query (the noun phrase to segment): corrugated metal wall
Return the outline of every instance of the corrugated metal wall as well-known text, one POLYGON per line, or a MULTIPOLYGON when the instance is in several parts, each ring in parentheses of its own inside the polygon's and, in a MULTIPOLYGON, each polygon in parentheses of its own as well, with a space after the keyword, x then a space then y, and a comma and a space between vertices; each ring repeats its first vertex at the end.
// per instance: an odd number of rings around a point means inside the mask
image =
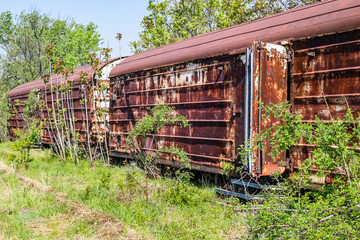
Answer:
MULTIPOLYGON (((147 108, 162 104, 166 104, 174 107, 177 113, 187 116, 191 126, 186 128, 175 126, 165 127, 156 137, 155 148, 159 149, 164 146, 176 145, 187 152, 196 169, 212 172, 221 172, 220 161, 236 162, 237 157, 236 152, 239 144, 243 142, 243 118, 240 114, 243 110, 243 102, 244 66, 240 58, 236 56, 216 58, 133 73, 120 76, 111 80, 111 93, 118 98, 111 103, 110 114, 110 147, 114 149, 114 153, 127 153, 125 138, 136 122, 148 113, 147 108)), ((168 156, 164 156, 163 163, 177 165, 168 156)))
MULTIPOLYGON (((360 30, 359 30, 307 39, 293 42, 294 56, 294 60, 291 72, 290 96, 295 110, 304 116, 304 122, 313 122, 317 115, 320 119, 329 120, 332 118, 342 118, 345 114, 348 108, 352 109, 356 115, 360 110, 360 30)), ((313 146, 304 143, 300 143, 293 147, 290 154, 295 171, 300 165, 303 160, 309 157, 309 152, 313 146)))

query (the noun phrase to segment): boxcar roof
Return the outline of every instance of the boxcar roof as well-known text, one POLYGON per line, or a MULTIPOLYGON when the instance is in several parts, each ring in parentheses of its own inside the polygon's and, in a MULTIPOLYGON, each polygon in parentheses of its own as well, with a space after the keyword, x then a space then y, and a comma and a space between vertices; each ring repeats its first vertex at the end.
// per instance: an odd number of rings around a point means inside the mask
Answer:
MULTIPOLYGON (((43 90, 45 87, 45 85, 42 80, 38 79, 33 81, 25 83, 16 87, 10 91, 8 95, 10 97, 8 98, 25 97, 31 90, 35 89, 39 89, 43 90)), ((76 82, 80 80, 80 72, 88 72, 88 75, 90 78, 92 74, 94 74, 90 65, 80 67, 72 74, 67 78, 68 80, 76 82)), ((51 82, 50 80, 47 84, 48 87, 52 84, 59 84, 65 80, 65 79, 62 75, 58 75, 56 74, 51 76, 51 82)), ((113 58, 115 59, 111 59, 108 63, 103 63, 100 67, 100 69, 104 67, 109 63, 111 63, 119 59, 120 58, 113 58)))
MULTIPOLYGON (((36 89, 44 89, 45 85, 41 79, 38 79, 33 81, 25 83, 16 87, 9 92, 8 96, 11 98, 26 96, 31 90, 36 89)), ((88 66, 79 67, 74 73, 70 75, 67 79, 71 81, 76 81, 80 80, 80 72, 89 72, 89 77, 91 76, 92 70, 90 65, 86 65, 88 66)), ((61 75, 56 74, 52 75, 50 80, 46 85, 48 86, 62 83, 65 79, 62 75, 61 75)))
POLYGON ((239 50, 250 45, 255 41, 273 42, 288 39, 297 39, 359 28, 360 18, 360 0, 328 0, 266 17, 261 19, 245 23, 224 29, 208 33, 160 47, 149 50, 143 52, 129 57, 115 67, 110 73, 110 77, 128 73, 169 65, 200 59, 222 55, 229 54, 234 51, 239 50))

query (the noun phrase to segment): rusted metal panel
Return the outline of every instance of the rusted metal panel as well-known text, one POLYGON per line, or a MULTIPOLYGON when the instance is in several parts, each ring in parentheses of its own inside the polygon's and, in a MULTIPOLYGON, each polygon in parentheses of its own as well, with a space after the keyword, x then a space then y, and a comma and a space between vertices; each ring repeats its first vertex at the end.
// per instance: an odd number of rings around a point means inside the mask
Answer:
POLYGON ((304 116, 304 120, 313 121, 316 115, 323 119, 328 120, 332 117, 334 118, 343 117, 348 106, 357 113, 360 109, 359 107, 360 95, 360 80, 359 76, 360 62, 360 30, 355 31, 299 41, 294 41, 294 61, 291 76, 291 101, 293 102, 295 110, 300 112, 304 116))
POLYGON ((109 75, 112 69, 123 60, 117 59, 112 60, 107 63, 105 63, 100 67, 101 71, 100 76, 95 78, 96 82, 97 82, 96 86, 93 91, 91 102, 91 131, 93 140, 106 144, 107 144, 107 140, 109 129, 109 118, 110 96, 110 82, 109 75))
MULTIPOLYGON (((360 110, 360 30, 352 31, 298 41, 293 41, 294 58, 292 66, 290 91, 291 101, 293 105, 294 111, 299 112, 303 117, 305 122, 314 122, 316 116, 326 121, 332 119, 343 118, 348 108, 352 109, 356 116, 360 110)), ((310 157, 314 146, 302 142, 295 146, 291 149, 290 154, 292 164, 292 168, 296 171, 304 160, 310 157)), ((325 183, 329 183, 333 179, 326 179, 325 183)), ((316 173, 316 168, 312 170, 316 173)))
MULTIPOLYGON (((30 91, 34 89, 39 89, 42 93, 42 98, 45 104, 45 108, 41 114, 41 121, 49 120, 48 109, 56 108, 55 102, 59 99, 64 98, 66 94, 69 101, 64 101, 61 108, 72 109, 79 104, 79 75, 80 71, 88 72, 91 77, 91 66, 84 66, 86 67, 81 67, 74 73, 67 78, 67 79, 60 75, 52 75, 49 82, 46 84, 40 79, 20 85, 9 92, 9 97, 11 100, 11 105, 15 107, 15 102, 18 98, 22 102, 27 101, 30 91), (73 83, 72 90, 70 93, 60 93, 57 98, 55 94, 54 95, 55 90, 51 88, 58 88, 70 82, 73 83)), ((8 120, 11 124, 16 117, 16 123, 10 130, 11 133, 16 129, 22 128, 24 125, 24 119, 18 114, 13 116, 8 120)), ((50 129, 44 126, 41 138, 42 143, 47 144, 51 144, 50 134, 49 131, 50 129)), ((66 121, 69 123, 75 117, 68 115, 66 121)), ((76 128, 79 132, 82 128, 76 128)), ((22 111, 19 108, 17 112, 22 111)), ((74 110, 74 114, 75 112, 78 110, 74 110)))
POLYGON ((266 17, 258 20, 216 31, 178 42, 159 48, 152 49, 129 57, 123 63, 118 65, 111 74, 111 76, 116 76, 137 71, 186 62, 221 55, 228 54, 239 49, 245 48, 251 45, 253 41, 276 42, 286 39, 296 39, 308 37, 314 37, 318 35, 350 30, 359 28, 360 16, 360 2, 357 0, 330 0, 313 4, 300 8, 266 17))
MULTIPOLYGON (((68 109, 62 119, 67 126, 74 125, 74 131, 79 133, 79 141, 84 144, 87 138, 87 134, 91 134, 91 143, 97 139, 103 141, 108 131, 108 126, 109 88, 109 72, 121 61, 118 59, 113 59, 105 63, 100 66, 102 73, 100 78, 95 77, 91 66, 86 66, 78 68, 75 72, 66 78, 60 75, 51 75, 49 82, 45 85, 42 80, 35 80, 31 82, 23 84, 10 91, 9 96, 11 105, 15 107, 15 101, 19 100, 23 102, 27 100, 29 92, 35 88, 42 90, 42 98, 45 104, 45 107, 42 112, 41 117, 42 122, 53 121, 53 117, 48 109, 57 109, 56 101, 63 100, 59 109, 68 109), (90 79, 92 79, 88 85, 82 85, 80 82, 80 75, 82 72, 87 74, 90 79), (92 81, 96 87, 102 84, 107 84, 100 94, 100 89, 94 88, 94 93, 92 94, 91 89, 92 81), (65 92, 59 90, 59 89, 68 84, 72 91, 65 92), (105 115, 99 116, 94 112, 101 110, 105 115), (58 88, 60 94, 56 95, 56 89, 58 88)), ((44 124, 42 134, 42 143, 51 145, 53 136, 57 132, 48 124, 44 124)), ((24 120, 20 114, 13 114, 9 120, 10 128, 10 133, 24 126, 24 120)), ((13 112, 21 112, 21 106, 17 106, 18 110, 13 112)))
MULTIPOLYGON (((287 101, 287 50, 282 46, 268 43, 256 42, 252 48, 254 59, 253 97, 252 102, 252 136, 255 136, 259 133, 275 124, 279 123, 280 120, 275 118, 265 119, 262 117, 263 113, 259 103, 261 101, 264 106, 272 104, 278 104, 287 101)), ((263 149, 258 149, 253 160, 251 169, 254 176, 266 176, 274 174, 275 172, 282 173, 285 171, 284 163, 286 157, 285 152, 281 154, 274 160, 268 155, 271 150, 270 141, 265 141, 263 149)))
MULTIPOLYGON (((160 149, 165 146, 176 145, 187 152, 195 169, 209 169, 213 172, 221 172, 220 162, 225 161, 237 164, 237 147, 244 141, 242 125, 243 121, 241 114, 243 110, 243 95, 244 65, 239 56, 230 56, 203 60, 127 74, 111 79, 111 95, 115 96, 110 109, 110 147, 118 154, 127 153, 126 138, 128 133, 139 119, 145 116, 148 112, 147 108, 160 104, 167 104, 175 107, 175 112, 186 116, 192 126, 185 128, 178 126, 165 127, 156 135, 155 149, 160 149)), ((169 155, 164 154, 162 161, 172 165, 176 165, 169 155)), ((151 151, 155 146, 144 146, 151 151)))
MULTIPOLYGON (((69 100, 63 103, 63 107, 70 110, 64 120, 69 125, 74 122, 75 131, 79 133, 79 142, 85 144, 93 144, 97 142, 106 142, 107 134, 109 130, 109 114, 108 110, 110 101, 109 94, 109 72, 121 61, 118 59, 113 59, 106 63, 105 63, 100 66, 101 72, 101 76, 94 76, 94 72, 91 66, 80 67, 76 72, 69 76, 68 80, 61 78, 55 84, 62 84, 68 81, 74 82, 70 93, 61 94, 61 99, 67 99, 69 100), (90 80, 88 85, 81 84, 80 73, 87 73, 90 80)), ((44 127, 43 138, 44 143, 50 144, 51 135, 56 133, 47 127, 44 127)), ((51 90, 46 96, 46 100, 48 108, 54 108, 53 104, 55 100, 51 90)), ((48 120, 48 112, 45 108, 44 113, 44 118, 48 120)))
MULTIPOLYGON (((231 146, 242 144, 249 136, 244 129, 251 125, 251 136, 279 121, 279 119, 262 120, 258 105, 259 100, 266 104, 283 102, 289 98, 293 102, 295 111, 299 111, 304 117, 304 121, 313 121, 316 115, 324 119, 343 117, 346 111, 345 103, 356 111, 360 111, 359 106, 360 89, 356 85, 359 81, 359 30, 335 33, 327 32, 330 28, 321 32, 312 31, 308 26, 304 26, 300 35, 294 34, 292 38, 303 38, 288 46, 293 52, 294 57, 291 69, 287 69, 287 54, 282 46, 271 44, 253 44, 254 64, 252 84, 253 92, 249 95, 244 79, 245 69, 248 60, 243 53, 241 71, 237 72, 241 83, 237 85, 235 97, 229 98, 230 92, 236 89, 227 79, 235 72, 230 66, 225 75, 216 70, 212 61, 222 59, 224 67, 235 55, 217 57, 171 65, 177 61, 186 61, 192 52, 194 57, 202 58, 194 49, 194 53, 186 47, 182 48, 183 54, 172 45, 139 54, 120 65, 112 72, 111 93, 118 98, 111 107, 110 121, 111 145, 119 155, 126 152, 125 140, 126 134, 138 119, 142 118, 147 112, 145 108, 155 106, 160 103, 165 103, 176 107, 177 112, 187 115, 193 124, 191 128, 183 130, 175 128, 164 129, 158 136, 158 147, 175 143, 189 153, 194 164, 219 169, 219 161, 232 161, 236 153, 231 146), (229 118, 229 109, 235 109, 232 113, 244 112, 249 117, 229 118), (221 81, 201 81, 211 74, 215 75, 221 81), (223 84, 223 89, 233 89, 228 91, 219 91, 219 84, 223 84), (208 118, 209 114, 216 114, 217 120, 208 118), (191 64, 193 73, 188 74, 189 70, 186 64, 191 64), (326 35, 309 38, 315 34, 326 34, 326 35), (175 56, 176 60, 167 55, 171 53, 175 56), (164 56, 170 57, 164 63, 164 56), (201 88, 194 81, 200 81, 201 88), (290 84, 288 80, 288 71, 290 75, 290 84), (305 28, 311 32, 303 32, 305 28), (151 51, 154 57, 148 55, 151 51), (137 72, 140 67, 145 68, 137 72)), ((256 176, 265 176, 285 171, 286 154, 282 154, 274 161, 266 154, 271 150, 268 142, 250 165, 248 170, 256 176)), ((311 146, 298 145, 291 148, 290 153, 292 171, 296 170, 309 153, 311 146)), ((338 26, 340 18, 338 14, 334 19, 337 30, 357 29, 358 25, 338 26)), ((202 44, 199 37, 184 41, 180 45, 188 42, 190 47, 202 44)), ((176 166, 173 160, 164 158, 163 161, 176 166)), ((348 10, 352 11, 358 6, 349 6, 348 10)), ((277 41, 283 40, 282 35, 278 35, 277 41)), ((320 10, 319 4, 311 10, 320 10)), ((332 11, 338 12, 339 8, 332 11)), ((332 181, 325 178, 326 182, 332 181)), ((228 53, 224 51, 218 54, 228 53)))

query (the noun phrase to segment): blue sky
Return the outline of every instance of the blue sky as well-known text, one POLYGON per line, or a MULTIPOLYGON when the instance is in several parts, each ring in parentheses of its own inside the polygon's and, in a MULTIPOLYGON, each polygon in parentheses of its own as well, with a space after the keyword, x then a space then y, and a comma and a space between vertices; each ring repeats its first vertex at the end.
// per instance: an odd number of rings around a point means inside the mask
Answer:
POLYGON ((0 11, 3 12, 8 10, 15 14, 19 14, 23 10, 28 11, 32 9, 38 10, 43 13, 49 14, 51 17, 64 19, 69 18, 73 18, 77 23, 88 24, 90 21, 96 24, 101 35, 104 40, 102 47, 108 47, 113 48, 112 56, 116 58, 119 54, 118 42, 115 38, 117 32, 123 33, 122 44, 122 56, 131 55, 131 50, 129 46, 130 41, 138 40, 138 34, 141 30, 140 25, 142 18, 149 13, 147 11, 148 0, 86 0, 55 0, 0 0, 0 11))

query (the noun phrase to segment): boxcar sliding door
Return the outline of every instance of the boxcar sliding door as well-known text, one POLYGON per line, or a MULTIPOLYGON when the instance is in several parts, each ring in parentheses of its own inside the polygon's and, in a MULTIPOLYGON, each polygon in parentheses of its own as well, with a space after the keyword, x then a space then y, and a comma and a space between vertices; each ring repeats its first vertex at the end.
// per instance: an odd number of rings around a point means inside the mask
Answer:
MULTIPOLYGON (((246 49, 246 70, 245 93, 245 110, 244 114, 245 132, 245 139, 249 139, 280 120, 275 119, 267 120, 262 117, 263 112, 260 106, 260 102, 264 105, 275 104, 283 102, 287 100, 287 52, 286 48, 280 45, 257 42, 250 47, 246 49)), ((265 176, 273 174, 277 171, 281 173, 285 170, 284 164, 286 159, 285 151, 274 161, 268 154, 271 150, 269 142, 265 142, 264 148, 256 150, 253 154, 249 154, 247 167, 249 172, 254 176, 265 176)))

